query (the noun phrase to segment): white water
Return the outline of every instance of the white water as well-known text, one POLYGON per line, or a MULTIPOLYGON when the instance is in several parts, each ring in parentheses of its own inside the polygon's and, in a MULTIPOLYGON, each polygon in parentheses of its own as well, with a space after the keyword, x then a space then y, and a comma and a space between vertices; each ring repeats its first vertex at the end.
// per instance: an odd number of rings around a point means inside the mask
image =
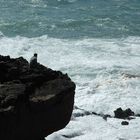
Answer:
MULTIPOLYGON (((114 115, 113 111, 118 107, 122 107, 123 109, 130 108, 136 113, 140 113, 140 77, 133 78, 129 78, 125 75, 128 74, 136 75, 140 76, 140 51, 139 47, 140 41, 140 37, 130 37, 122 39, 92 39, 72 40, 49 38, 46 36, 35 38, 27 38, 18 36, 14 38, 8 38, 0 35, 0 54, 5 55, 9 55, 12 57, 17 57, 22 56, 29 60, 33 53, 37 52, 39 56, 38 61, 43 64, 51 68, 56 70, 60 70, 68 74, 77 85, 75 99, 75 105, 87 111, 93 111, 97 113, 114 115)), ((114 119, 109 119, 106 123, 102 118, 93 115, 81 117, 73 117, 82 110, 75 109, 73 113, 72 119, 68 126, 64 129, 49 136, 46 140, 67 140, 68 138, 63 137, 62 135, 66 135, 71 137, 70 139, 77 140, 117 140, 122 139, 133 140, 140 139, 140 117, 130 121, 128 126, 122 126, 121 123, 122 120, 114 119)))

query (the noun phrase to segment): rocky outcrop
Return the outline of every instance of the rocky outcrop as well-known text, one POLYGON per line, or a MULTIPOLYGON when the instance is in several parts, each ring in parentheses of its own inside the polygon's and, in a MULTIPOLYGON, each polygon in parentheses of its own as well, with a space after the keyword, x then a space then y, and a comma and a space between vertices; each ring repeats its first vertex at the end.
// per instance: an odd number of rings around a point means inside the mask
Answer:
POLYGON ((125 119, 129 119, 130 116, 134 116, 135 115, 133 111, 129 108, 125 110, 122 110, 122 108, 118 108, 114 111, 115 117, 116 118, 125 119))
POLYGON ((63 74, 59 71, 54 71, 39 64, 38 64, 36 68, 32 69, 29 67, 29 63, 22 57, 14 59, 12 59, 8 56, 0 56, 0 139, 5 140, 42 140, 48 135, 55 131, 59 130, 63 128, 67 125, 70 120, 73 108, 74 101, 75 85, 68 76, 67 74, 63 74))

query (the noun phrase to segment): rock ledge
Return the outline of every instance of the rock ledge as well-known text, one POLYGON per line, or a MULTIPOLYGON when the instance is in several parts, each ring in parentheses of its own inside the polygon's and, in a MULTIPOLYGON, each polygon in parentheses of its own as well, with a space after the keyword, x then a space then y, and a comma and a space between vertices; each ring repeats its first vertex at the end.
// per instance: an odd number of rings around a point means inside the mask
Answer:
POLYGON ((36 68, 32 69, 29 68, 29 63, 24 58, 20 57, 21 58, 12 59, 8 56, 0 56, 0 139, 5 140, 42 140, 48 135, 55 131, 59 130, 63 128, 67 125, 70 120, 73 108, 74 100, 75 89, 75 85, 67 75, 68 74, 63 74, 59 71, 54 71, 39 64, 36 68))

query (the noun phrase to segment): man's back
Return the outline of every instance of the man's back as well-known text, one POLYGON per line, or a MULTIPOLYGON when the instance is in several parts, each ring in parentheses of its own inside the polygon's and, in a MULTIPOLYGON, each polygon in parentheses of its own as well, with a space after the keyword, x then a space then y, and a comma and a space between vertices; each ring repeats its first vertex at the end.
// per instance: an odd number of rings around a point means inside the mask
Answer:
POLYGON ((30 59, 30 68, 35 68, 37 65, 37 54, 33 54, 35 55, 30 59))

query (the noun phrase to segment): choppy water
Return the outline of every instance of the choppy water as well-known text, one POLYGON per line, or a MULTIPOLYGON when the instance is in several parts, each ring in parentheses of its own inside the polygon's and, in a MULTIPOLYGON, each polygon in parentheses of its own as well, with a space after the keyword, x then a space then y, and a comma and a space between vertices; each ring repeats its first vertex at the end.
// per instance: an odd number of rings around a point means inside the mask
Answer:
MULTIPOLYGON (((64 73, 68 73, 77 86, 76 91, 75 105, 87 111, 92 111, 103 114, 109 114, 113 116, 113 110, 120 106, 125 108, 130 107, 137 113, 140 113, 140 78, 128 78, 124 74, 140 75, 140 17, 140 0, 60 0, 0 0, 0 54, 5 55, 10 55, 13 57, 23 56, 29 60, 33 53, 37 52, 39 56, 39 62, 54 69, 63 71, 64 73)), ((77 123, 76 124, 70 123, 69 127, 64 129, 67 135, 72 134, 75 140, 85 140, 85 138, 89 139, 86 133, 92 130, 98 133, 98 130, 93 129, 95 126, 91 124, 92 119, 85 116, 83 119, 75 118, 77 123), (86 119, 86 126, 82 128, 84 120, 86 119), (80 130, 77 127, 79 122, 81 123, 80 130)), ((105 136, 97 136, 90 140, 102 140, 105 136)), ((66 140, 59 135, 51 140, 66 140)), ((112 135, 107 135, 105 139, 117 140, 114 138, 111 139, 112 135)), ((103 128, 106 126, 101 124, 99 127, 103 128)), ((74 117, 77 110, 74 110, 73 117, 74 117)), ((97 119, 93 118, 93 122, 97 119)), ((118 132, 114 131, 115 135, 118 132)), ((99 123, 95 124, 98 126, 99 123)))
POLYGON ((51 37, 60 38, 67 38, 96 37, 94 38, 100 37, 104 38, 104 37, 108 38, 132 36, 140 36, 140 4, 139 0, 85 0, 26 0, 0 0, 0 30, 7 36, 17 36, 17 35, 29 37, 34 37, 41 36, 45 34, 51 37))

